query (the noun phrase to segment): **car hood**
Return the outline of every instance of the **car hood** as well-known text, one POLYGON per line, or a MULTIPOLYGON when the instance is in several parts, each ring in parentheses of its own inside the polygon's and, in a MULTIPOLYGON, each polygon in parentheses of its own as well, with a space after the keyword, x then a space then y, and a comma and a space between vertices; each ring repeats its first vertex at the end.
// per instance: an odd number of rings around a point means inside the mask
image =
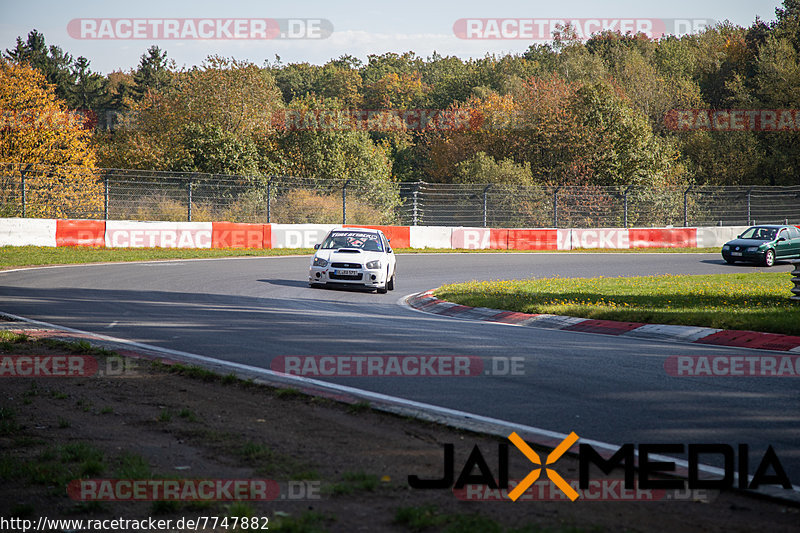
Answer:
POLYGON ((759 245, 770 243, 771 241, 758 240, 754 239, 736 239, 726 243, 726 245, 731 247, 738 246, 742 247, 761 246, 759 245))
POLYGON ((354 251, 326 249, 320 249, 316 251, 315 257, 323 259, 329 262, 359 263, 364 264, 367 262, 383 258, 384 252, 366 251, 354 251))

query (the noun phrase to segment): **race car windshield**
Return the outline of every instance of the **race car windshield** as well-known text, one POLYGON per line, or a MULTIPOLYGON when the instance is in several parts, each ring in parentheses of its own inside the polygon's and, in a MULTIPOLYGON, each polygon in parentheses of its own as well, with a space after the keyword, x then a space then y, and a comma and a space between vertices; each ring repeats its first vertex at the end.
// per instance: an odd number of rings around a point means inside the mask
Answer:
POLYGON ((321 249, 332 249, 351 248, 360 249, 366 251, 384 251, 378 235, 374 234, 354 232, 336 232, 329 235, 323 243, 321 249))
POLYGON ((741 238, 745 239, 762 240, 767 241, 774 240, 777 233, 777 229, 773 228, 763 227, 751 227, 741 234, 741 238))

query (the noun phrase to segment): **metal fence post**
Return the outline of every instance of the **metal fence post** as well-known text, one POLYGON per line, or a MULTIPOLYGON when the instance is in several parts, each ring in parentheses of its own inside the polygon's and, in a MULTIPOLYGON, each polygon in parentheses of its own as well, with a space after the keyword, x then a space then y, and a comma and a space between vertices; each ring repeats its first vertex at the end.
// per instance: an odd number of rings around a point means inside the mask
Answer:
POLYGON ((342 223, 344 226, 347 222, 346 221, 346 190, 351 180, 349 178, 344 184, 342 190, 342 223))
POLYGON ((556 228, 558 227, 558 199, 557 195, 562 186, 558 186, 553 193, 553 227, 556 228))
POLYGON ((483 227, 487 227, 487 204, 488 190, 491 188, 492 184, 488 184, 483 191, 483 227))
POLYGON ((273 179, 271 175, 267 184, 267 223, 271 223, 271 187, 273 179))
POLYGON ((623 194, 624 204, 624 227, 628 229, 628 195, 630 191, 633 187, 633 185, 629 185, 625 190, 623 194))
POLYGON ((187 189, 188 203, 187 218, 188 222, 192 222, 192 195, 193 183, 191 179, 188 182, 187 189))
POLYGON ((751 225, 751 195, 753 188, 754 187, 750 187, 747 192, 746 194, 747 202, 747 225, 751 225))
POLYGON ((24 169, 20 171, 21 177, 21 189, 22 211, 22 217, 25 218, 26 216, 26 205, 27 201, 26 194, 26 176, 33 164, 28 164, 24 169))
POLYGON ((26 190, 25 175, 25 171, 21 171, 21 190, 22 212, 22 218, 26 218, 26 190))
POLYGON ((104 220, 108 220, 109 216, 109 178, 108 173, 104 173, 104 220))
POLYGON ((794 265, 795 269, 792 273, 793 277, 792 280, 795 286, 791 291, 794 295, 790 299, 796 302, 800 303, 800 260, 794 260, 789 262, 794 265))
POLYGON ((688 227, 688 198, 689 192, 693 189, 693 185, 687 188, 684 192, 684 227, 688 227))
POLYGON ((418 209, 418 201, 419 189, 422 182, 417 182, 414 189, 413 194, 413 225, 416 226, 418 225, 419 210, 418 209))

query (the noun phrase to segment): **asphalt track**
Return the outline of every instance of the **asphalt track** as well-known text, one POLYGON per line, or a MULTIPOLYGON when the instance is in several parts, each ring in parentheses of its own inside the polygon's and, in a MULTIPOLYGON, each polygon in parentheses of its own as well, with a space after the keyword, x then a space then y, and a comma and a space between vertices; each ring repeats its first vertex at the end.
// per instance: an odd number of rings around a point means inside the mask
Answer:
MULTIPOLYGON (((677 378, 666 374, 663 360, 670 355, 765 354, 755 350, 672 343, 470 321, 423 314, 400 304, 401 297, 446 283, 474 279, 513 279, 533 277, 624 276, 650 274, 703 274, 758 270, 750 265, 725 266, 717 254, 453 254, 403 255, 398 258, 397 290, 384 295, 354 290, 309 289, 307 283, 308 257, 277 257, 72 266, 0 272, 0 311, 87 331, 264 368, 278 355, 466 355, 484 357, 524 357, 524 374, 449 378, 337 378, 328 381, 554 431, 612 443, 747 443, 751 451, 751 473, 767 446, 772 444, 795 486, 800 484, 800 381, 790 378, 677 378)), ((791 271, 789 264, 779 264, 770 271, 791 271)))

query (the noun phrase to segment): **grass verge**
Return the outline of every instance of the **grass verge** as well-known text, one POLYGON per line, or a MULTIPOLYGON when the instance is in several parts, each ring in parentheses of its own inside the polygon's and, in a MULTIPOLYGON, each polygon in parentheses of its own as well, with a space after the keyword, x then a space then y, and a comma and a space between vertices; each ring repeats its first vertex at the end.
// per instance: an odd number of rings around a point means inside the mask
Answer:
POLYGON ((25 246, 19 247, 5 246, 0 248, 0 268, 7 268, 23 266, 74 264, 105 262, 122 262, 158 260, 233 257, 299 255, 313 253, 312 249, 190 249, 148 248, 52 247, 25 246))
POLYGON ((800 334, 800 306, 790 300, 791 276, 787 273, 753 273, 702 275, 669 275, 617 278, 531 279, 533 280, 473 282, 443 286, 435 291, 436 297, 464 305, 484 307, 530 313, 544 313, 589 318, 636 322, 701 326, 725 329, 751 330, 796 335, 800 334))
MULTIPOLYGON (((24 246, 20 247, 6 246, 0 248, 0 269, 17 267, 32 266, 116 262, 218 258, 225 257, 247 257, 301 255, 311 255, 315 250, 306 248, 296 249, 206 249, 129 248, 50 247, 24 246)), ((634 253, 720 253, 720 248, 642 248, 626 250, 602 249, 578 249, 570 252, 613 253, 617 252, 634 253)), ((519 253, 523 252, 538 253, 554 251, 530 250, 471 250, 398 248, 396 253, 403 254, 426 253, 519 253)), ((571 251, 563 251, 559 253, 568 253, 571 251)))

